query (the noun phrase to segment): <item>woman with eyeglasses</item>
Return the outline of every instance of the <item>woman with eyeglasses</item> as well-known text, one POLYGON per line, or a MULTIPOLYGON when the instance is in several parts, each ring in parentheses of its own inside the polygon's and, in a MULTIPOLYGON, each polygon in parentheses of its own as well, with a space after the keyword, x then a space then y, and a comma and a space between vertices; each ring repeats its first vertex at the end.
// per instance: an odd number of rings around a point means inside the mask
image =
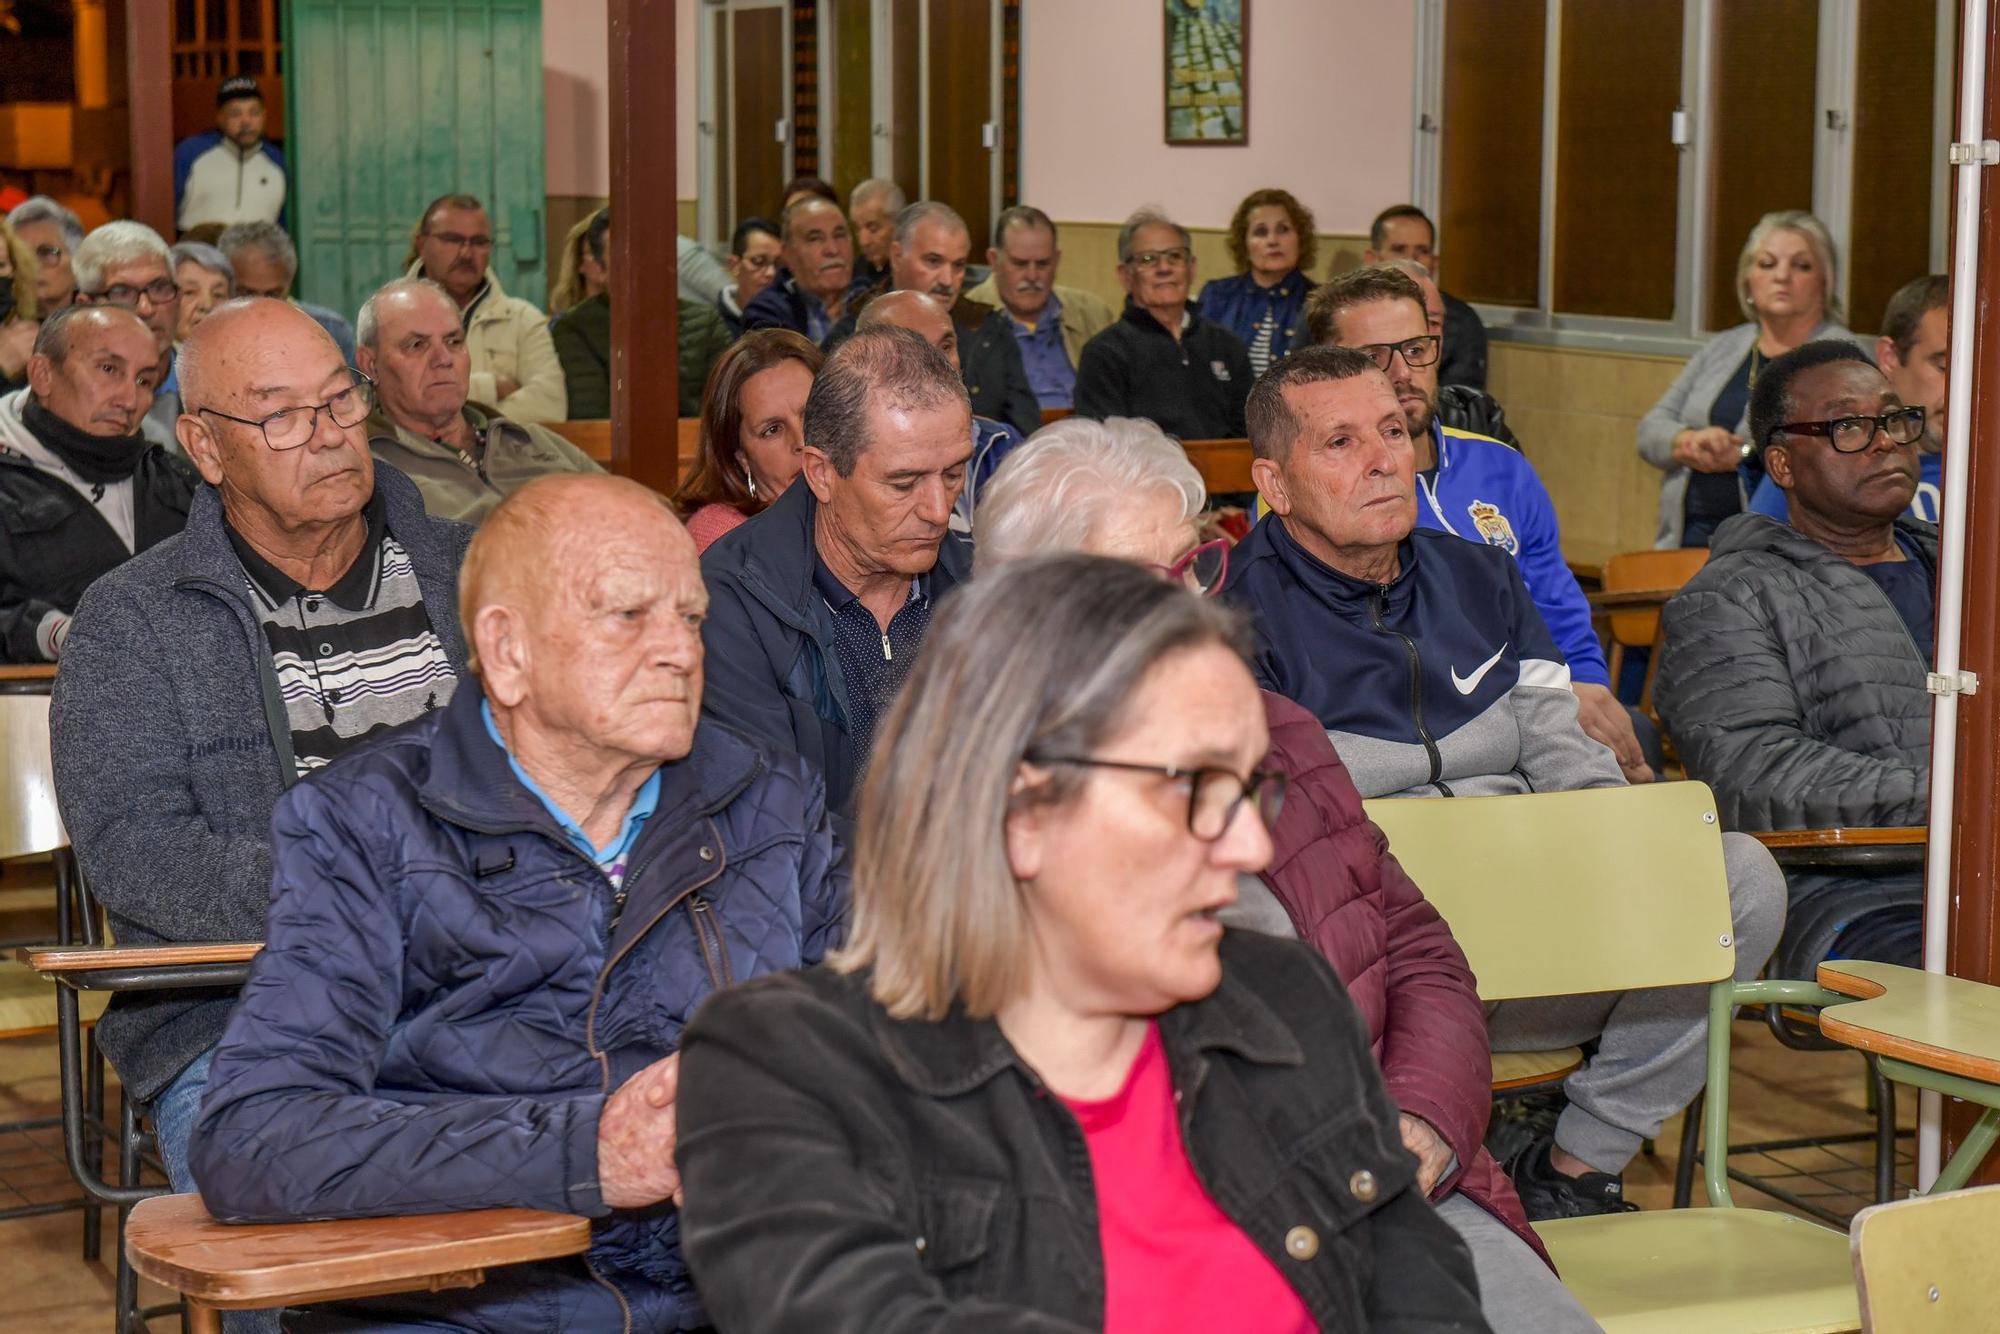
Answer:
POLYGON ((1284 782, 1259 766, 1268 744, 1240 617, 1129 562, 1074 556, 1026 561, 969 585, 945 603, 874 751, 861 798, 849 943, 832 964, 719 993, 683 1038, 678 1157, 684 1179, 681 1242, 717 1328, 774 1334, 915 1329, 1173 1331, 1484 1330, 1466 1249, 1423 1201, 1354 1006, 1325 962, 1299 945, 1222 926, 1242 877, 1266 866, 1284 782))
POLYGON ((10 392, 26 385, 26 366, 39 330, 38 307, 35 291, 38 263, 33 250, 24 243, 5 220, 0 220, 0 393, 10 392))
POLYGON ((699 551, 773 502, 794 482, 802 467, 804 405, 825 355, 810 340, 790 330, 768 329, 747 333, 719 355, 708 377, 701 399, 699 440, 695 461, 673 499, 699 551))
MULTIPOLYGON (((1419 1161, 1418 1186, 1471 1249, 1487 1319, 1500 1334, 1580 1333, 1598 1328, 1552 1271, 1514 1188, 1483 1143, 1490 1106, 1490 1059, 1484 1014, 1468 964, 1446 925, 1397 863, 1384 836, 1365 815, 1358 790, 1318 720, 1291 699, 1261 692, 1271 744, 1261 767, 1286 777, 1289 797, 1270 831, 1275 853, 1262 874, 1239 877, 1240 899, 1222 915, 1227 924, 1305 940, 1331 963, 1369 1024, 1370 1042, 1398 1111, 1398 1132, 1419 1161)), ((1218 591, 1228 571, 1228 543, 1200 541, 1195 518, 1204 506, 1204 482, 1183 451, 1148 422, 1115 419, 1102 423, 1068 419, 1041 431, 1011 456, 993 479, 976 516, 980 537, 974 574, 980 579, 1024 559, 1070 550, 1124 559, 1207 596, 1218 591)))

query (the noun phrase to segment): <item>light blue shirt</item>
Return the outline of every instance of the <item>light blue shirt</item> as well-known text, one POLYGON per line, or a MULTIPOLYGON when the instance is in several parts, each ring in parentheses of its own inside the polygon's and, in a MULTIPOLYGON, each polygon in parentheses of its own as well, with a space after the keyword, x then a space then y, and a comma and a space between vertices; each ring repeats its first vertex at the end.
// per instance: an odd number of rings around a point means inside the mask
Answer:
POLYGON ((498 730, 488 701, 481 700, 481 712, 488 734, 507 756, 514 775, 542 804, 571 842, 592 859, 615 887, 621 887, 629 854, 644 823, 656 810, 662 785, 660 771, 656 769, 638 791, 616 837, 602 849, 596 847, 579 824, 541 789, 514 757, 498 730))

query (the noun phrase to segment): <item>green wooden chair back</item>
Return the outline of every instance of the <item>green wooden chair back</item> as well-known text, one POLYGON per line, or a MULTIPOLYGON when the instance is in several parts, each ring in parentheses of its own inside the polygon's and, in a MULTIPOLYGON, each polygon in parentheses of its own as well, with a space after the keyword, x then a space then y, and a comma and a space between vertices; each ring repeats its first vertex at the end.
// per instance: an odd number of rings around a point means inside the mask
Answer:
POLYGON ((1988 1272, 1994 1236, 2000 1235, 2000 1186, 1990 1186, 1868 1207, 1855 1216, 1850 1228, 1850 1246, 1859 1293, 1864 1331, 1899 1334, 1937 1331, 1941 1334, 2000 1334, 2000 1301, 1995 1300, 1988 1272))

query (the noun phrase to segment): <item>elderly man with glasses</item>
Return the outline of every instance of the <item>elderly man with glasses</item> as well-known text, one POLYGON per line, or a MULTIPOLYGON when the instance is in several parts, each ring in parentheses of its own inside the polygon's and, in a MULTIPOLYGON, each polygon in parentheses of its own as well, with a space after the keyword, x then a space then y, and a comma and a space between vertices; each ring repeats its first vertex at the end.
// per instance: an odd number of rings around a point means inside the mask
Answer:
POLYGON ((1078 359, 1073 403, 1077 415, 1090 418, 1131 417, 1151 419, 1167 433, 1181 440, 1239 438, 1245 434, 1244 406, 1253 378, 1247 349, 1233 333, 1198 314, 1189 303, 1197 272, 1188 231, 1155 210, 1135 212, 1119 231, 1117 276, 1129 296, 1122 318, 1086 342, 1078 359))
MULTIPOLYGON (((1828 339, 1803 345, 1766 364, 1751 395, 1750 426, 1771 478, 1789 499, 1788 522, 1753 513, 1731 517, 1716 530, 1707 564, 1664 610, 1665 643, 1655 697, 1692 774, 1713 786, 1725 825, 1740 830, 1922 825, 1928 817, 1931 703, 1926 681, 1934 660, 1938 529, 1905 513, 1916 491, 1926 409, 1904 404, 1887 378, 1853 344, 1828 339)), ((1921 872, 1902 870, 1873 874, 1795 872, 1790 879, 1792 923, 1775 966, 1786 977, 1809 977, 1828 952, 1915 965, 1921 959, 1921 872)))
MULTIPOLYGON (((290 304, 253 297, 218 306, 184 344, 180 366, 186 410, 177 423, 181 445, 201 476, 182 534, 131 559, 92 585, 75 612, 52 705, 51 733, 58 799, 84 871, 123 944, 262 939, 272 876, 270 817, 281 792, 363 742, 447 704, 466 665, 456 610, 457 572, 472 530, 427 514, 414 484, 372 460, 364 427, 373 395, 318 324, 290 304)), ((233 997, 210 990, 120 995, 97 1032, 129 1095, 149 1103, 174 1189, 191 1190, 185 1144, 233 997)))
POLYGON ((176 421, 182 409, 175 350, 180 310, 180 294, 170 248, 154 229, 133 220, 116 220, 94 229, 72 255, 78 303, 118 305, 134 310, 153 333, 156 355, 153 404, 140 425, 142 433, 152 441, 177 452, 176 421))

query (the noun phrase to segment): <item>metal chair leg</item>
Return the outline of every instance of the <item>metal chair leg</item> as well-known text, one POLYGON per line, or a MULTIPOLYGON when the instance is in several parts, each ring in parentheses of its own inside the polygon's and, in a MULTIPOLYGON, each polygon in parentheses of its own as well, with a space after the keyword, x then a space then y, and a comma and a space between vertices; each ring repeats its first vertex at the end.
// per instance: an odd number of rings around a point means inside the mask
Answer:
POLYGON ((1701 1150, 1700 1134, 1706 1089, 1697 1092, 1683 1114, 1683 1123, 1679 1153, 1675 1170, 1674 1208, 1688 1208, 1691 1203, 1698 1154, 1701 1150))
MULTIPOLYGON (((126 1257, 125 1236, 129 1206, 121 1206, 118 1212, 117 1296, 121 1334, 128 1329, 138 1333, 147 1329, 139 1310, 137 1276, 126 1257)), ((139 1146, 141 1142, 137 1111, 132 1100, 121 1089, 120 1100, 121 1106, 118 1163, 118 1177, 120 1188, 134 1189, 139 1183, 139 1146)))
MULTIPOLYGON (((104 1114, 105 1092, 104 1061, 92 1028, 85 1036, 85 1098, 84 1129, 86 1138, 82 1147, 86 1161, 93 1172, 102 1172, 104 1137, 107 1126, 104 1114)), ((84 1257, 88 1263, 100 1259, 103 1205, 93 1200, 84 1210, 84 1257)))
POLYGON ((1876 1108, 1875 1179, 1875 1203, 1888 1203, 1895 1195, 1896 1121, 1896 1095, 1894 1083, 1884 1075, 1875 1056, 1871 1054, 1865 1058, 1873 1085, 1876 1108))

